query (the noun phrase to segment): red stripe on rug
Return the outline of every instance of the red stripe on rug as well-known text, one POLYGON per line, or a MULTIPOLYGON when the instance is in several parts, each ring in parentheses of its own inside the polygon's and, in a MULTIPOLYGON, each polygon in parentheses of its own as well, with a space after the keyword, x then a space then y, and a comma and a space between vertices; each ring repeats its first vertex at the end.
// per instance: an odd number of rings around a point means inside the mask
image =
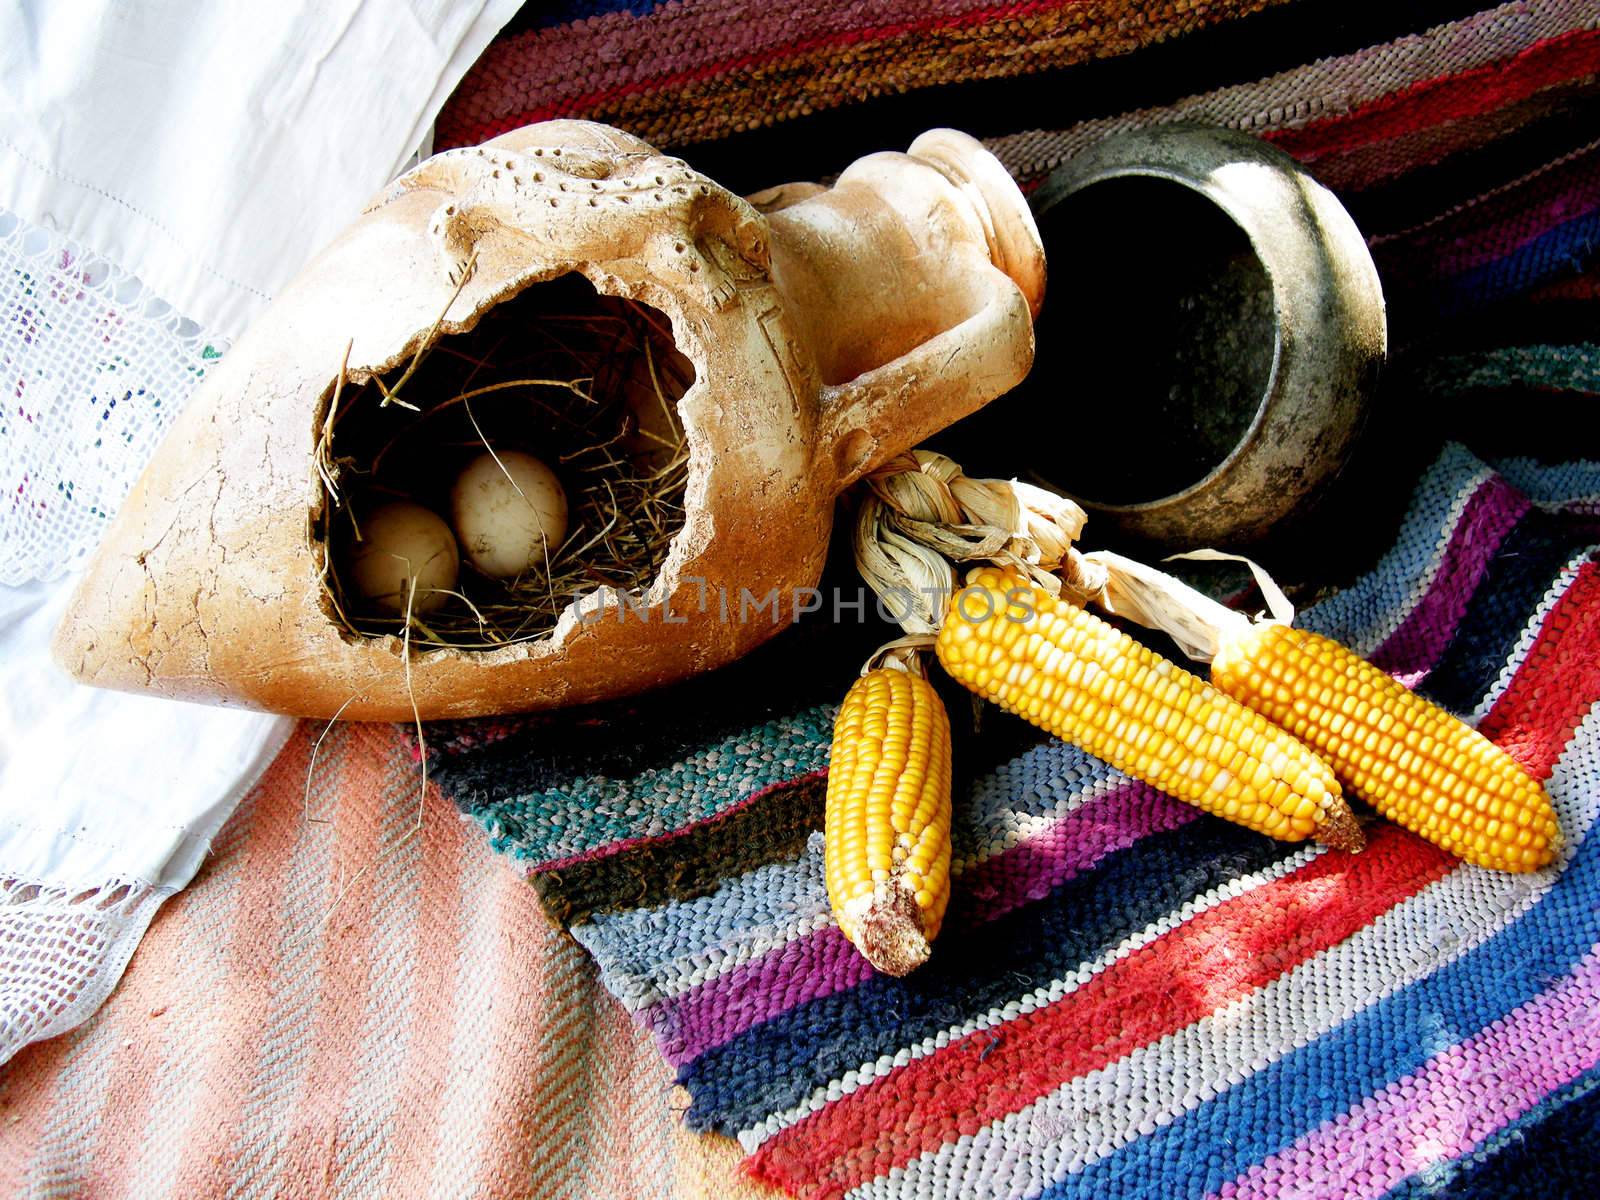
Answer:
POLYGON ((1478 729, 1540 779, 1548 779, 1557 759, 1576 728, 1600 696, 1600 567, 1592 560, 1581 565, 1577 575, 1547 615, 1522 666, 1478 729))
POLYGON ((1309 159, 1400 136, 1430 125, 1471 117, 1528 99, 1542 89, 1600 71, 1600 31, 1584 30, 1563 34, 1539 43, 1506 60, 1457 74, 1422 81, 1345 114, 1299 127, 1266 132, 1263 136, 1298 158, 1309 159))
POLYGON ((1555 280, 1526 295, 1523 299, 1532 304, 1547 304, 1583 303, 1600 301, 1600 269, 1591 269, 1582 274, 1574 277, 1555 280))
POLYGON ((1189 1025, 1270 982, 1355 932, 1457 865, 1455 858, 1394 825, 1378 825, 1361 855, 1328 852, 1301 869, 1199 915, 1101 972, 1067 997, 992 1030, 979 1031, 858 1089, 770 1139, 752 1158, 751 1169, 757 1176, 806 1196, 842 1196, 847 1190, 1024 1107, 1062 1085, 1189 1025))
POLYGON ((1583 77, 1544 89, 1529 99, 1471 117, 1435 125, 1347 151, 1322 155, 1315 160, 1315 177, 1337 193, 1350 193, 1378 187, 1412 172, 1451 159, 1513 135, 1580 102, 1574 92, 1592 89, 1594 77, 1583 77))

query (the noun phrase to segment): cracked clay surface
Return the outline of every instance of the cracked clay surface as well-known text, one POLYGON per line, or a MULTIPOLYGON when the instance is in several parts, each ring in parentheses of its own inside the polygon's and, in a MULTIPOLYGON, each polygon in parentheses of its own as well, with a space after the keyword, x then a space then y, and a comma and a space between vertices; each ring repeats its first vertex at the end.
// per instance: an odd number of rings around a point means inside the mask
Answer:
POLYGON ((725 663, 776 632, 773 622, 730 622, 693 601, 703 586, 790 597, 821 574, 836 493, 852 479, 1015 384, 1032 361, 1032 315, 1042 292, 1042 252, 1020 193, 976 141, 945 131, 923 136, 908 154, 876 155, 845 172, 835 188, 792 188, 776 223, 683 163, 607 126, 559 120, 527 127, 479 147, 431 158, 386 192, 302 272, 206 379, 123 507, 56 634, 57 661, 87 683, 309 716, 409 720, 544 708, 629 694, 725 663), (408 676, 398 637, 351 637, 329 618, 312 518, 324 499, 314 460, 327 400, 342 361, 356 379, 400 363, 437 322, 443 335, 469 329, 483 312, 524 288, 578 270, 602 293, 642 301, 666 314, 697 381, 678 403, 691 453, 684 526, 644 604, 650 616, 580 623, 571 609, 547 639, 487 650, 413 649, 408 676), (885 304, 891 285, 922 302, 885 304))

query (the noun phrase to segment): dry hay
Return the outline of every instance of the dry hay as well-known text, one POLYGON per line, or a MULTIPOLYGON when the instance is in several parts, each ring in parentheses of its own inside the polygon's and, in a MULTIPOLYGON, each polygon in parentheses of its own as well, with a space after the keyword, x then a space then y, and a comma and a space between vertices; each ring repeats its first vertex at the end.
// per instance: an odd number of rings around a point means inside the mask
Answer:
POLYGON ((488 649, 546 636, 569 604, 603 586, 641 592, 656 577, 681 526, 689 458, 675 404, 694 379, 693 365, 676 350, 666 317, 646 305, 599 295, 578 275, 537 285, 496 306, 468 333, 441 336, 437 324, 410 363, 359 383, 341 365, 316 455, 325 501, 314 534, 328 550, 324 575, 329 610, 349 635, 406 635, 410 648, 488 649), (568 535, 541 566, 514 580, 489 579, 463 560, 460 581, 446 604, 423 615, 395 615, 366 607, 341 584, 340 567, 360 533, 361 514, 389 500, 408 499, 449 518, 449 489, 460 470, 487 449, 497 454, 520 449, 544 461, 558 475, 568 496, 568 535))

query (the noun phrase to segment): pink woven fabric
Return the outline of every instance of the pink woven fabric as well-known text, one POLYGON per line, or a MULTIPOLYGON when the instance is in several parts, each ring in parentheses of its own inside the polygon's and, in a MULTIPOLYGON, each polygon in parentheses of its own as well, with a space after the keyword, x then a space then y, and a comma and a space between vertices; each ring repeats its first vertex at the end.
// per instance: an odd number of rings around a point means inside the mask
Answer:
POLYGON ((326 737, 306 791, 314 727, 306 723, 223 832, 195 884, 163 906, 112 1000, 74 1033, 24 1049, 0 1076, 0 1194, 154 1198, 234 1194, 363 1197, 522 1196, 739 1197, 765 1191, 737 1176, 738 1151, 730 1140, 686 1132, 679 1123, 670 1070, 650 1040, 601 989, 588 958, 547 920, 521 874, 485 851, 475 833, 430 789, 419 819, 418 767, 404 732, 389 726, 340 726, 326 737))

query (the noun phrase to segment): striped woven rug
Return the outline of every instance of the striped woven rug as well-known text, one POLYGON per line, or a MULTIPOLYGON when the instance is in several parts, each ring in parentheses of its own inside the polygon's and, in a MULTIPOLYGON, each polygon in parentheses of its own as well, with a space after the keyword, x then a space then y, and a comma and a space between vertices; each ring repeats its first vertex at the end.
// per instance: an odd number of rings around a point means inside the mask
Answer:
POLYGON ((395 1198, 737 1200, 756 1190, 739 1186, 736 1146, 683 1128, 670 1073, 646 1031, 632 1024, 598 985, 588 956, 545 919, 531 890, 435 792, 419 798, 415 745, 399 726, 345 724, 321 737, 321 724, 305 722, 216 840, 195 883, 162 905, 111 999, 71 1033, 26 1047, 0 1071, 0 1196, 152 1200, 157 1197, 395 1198))
MULTIPOLYGON (((1012 1196, 1035 1195, 1381 1195, 1407 1181, 1502 1195, 1529 1139, 1552 1142, 1539 1170, 1584 1172, 1594 1143, 1556 1134, 1586 1113, 1600 1050, 1600 864, 1586 835, 1600 802, 1600 465, 1548 469, 1513 461, 1496 472, 1452 446, 1423 478, 1394 547, 1371 574, 1304 616, 1304 623, 1339 638, 1478 725, 1547 782, 1571 845, 1559 867, 1527 878, 1468 868, 1393 825, 1372 826, 1369 851, 1354 857, 1268 840, 1180 805, 1062 743, 1045 739, 979 773, 959 793, 952 909, 932 962, 903 981, 874 976, 834 927, 822 885, 817 757, 825 752, 825 706, 737 731, 673 765, 622 775, 567 776, 474 809, 507 851, 530 862, 543 892, 601 966, 603 984, 652 1032, 691 1096, 690 1124, 739 1136, 756 1174, 800 1195, 1012 1196), (653 837, 619 839, 615 827, 573 828, 577 808, 611 817, 657 789, 700 803, 653 837)), ((527 748, 520 733, 499 744, 498 763, 512 765, 527 748)))
POLYGON ((940 120, 984 138, 1026 187, 1075 152, 1120 129, 1179 119, 1226 125, 1260 134, 1318 168, 1325 181, 1340 189, 1364 189, 1570 113, 1572 100, 1592 97, 1600 61, 1600 8, 1591 0, 1544 0, 1494 5, 1429 1, 1400 5, 1363 0, 1169 0, 1136 5, 1120 0, 926 0, 913 7, 881 0, 774 0, 755 9, 739 0, 573 0, 529 7, 473 68, 438 120, 437 145, 465 146, 534 120, 573 116, 613 123, 692 160, 728 186, 747 189, 834 173, 856 155, 902 144, 940 120))
POLYGON ((437 778, 600 964, 602 983, 654 1037, 689 1095, 688 1124, 738 1136, 751 1174, 800 1196, 1558 1196, 1586 1182, 1600 1134, 1600 880, 1586 833, 1600 805, 1600 566, 1600 466, 1540 467, 1520 453, 1600 458, 1592 411, 1600 385, 1596 257, 1600 233, 1600 1, 1499 4, 988 2, 879 3, 604 0, 529 10, 476 67, 439 122, 440 145, 468 144, 535 118, 575 116, 614 122, 686 157, 735 189, 830 175, 859 153, 903 145, 929 124, 952 124, 982 136, 1028 190, 1061 161, 1119 129, 1197 119, 1270 138, 1337 190, 1368 235, 1389 299, 1394 360, 1367 454, 1394 473, 1345 490, 1397 493, 1299 558, 1365 562, 1359 580, 1303 616, 1466 717, 1548 781, 1571 844, 1556 869, 1521 879, 1466 868, 1393 826, 1373 826, 1370 851, 1354 859, 1268 841, 1189 810, 992 711, 973 734, 958 695, 946 694, 958 729, 955 898, 933 961, 903 982, 873 977, 835 929, 823 896, 818 835, 832 706, 878 630, 800 626, 725 673, 608 709, 441 727, 437 778))

